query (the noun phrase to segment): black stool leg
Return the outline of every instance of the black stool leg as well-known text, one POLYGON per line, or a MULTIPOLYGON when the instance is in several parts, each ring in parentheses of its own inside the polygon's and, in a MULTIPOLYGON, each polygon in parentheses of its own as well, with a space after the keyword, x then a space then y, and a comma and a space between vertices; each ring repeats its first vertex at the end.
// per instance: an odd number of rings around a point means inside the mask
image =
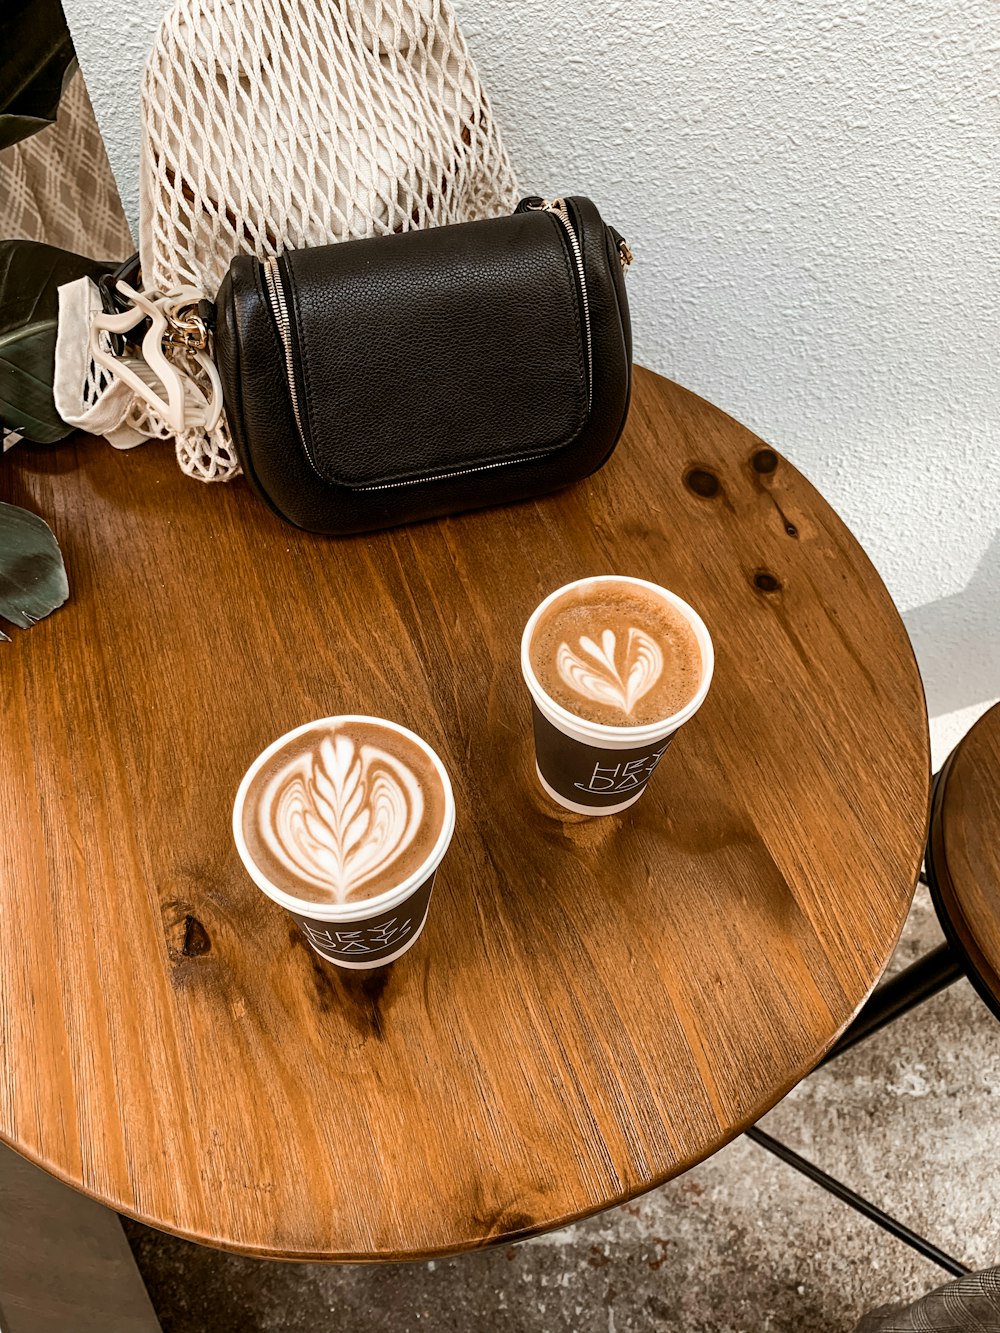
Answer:
POLYGON ((854 1191, 756 1126, 752 1126, 746 1132, 746 1136, 759 1146, 767 1150, 811 1180, 952 1275, 958 1277, 970 1271, 968 1266, 944 1252, 854 1191))
POLYGON ((858 1016, 825 1057, 824 1064, 833 1059, 964 976, 965 972, 961 962, 948 944, 942 944, 878 987, 858 1016))

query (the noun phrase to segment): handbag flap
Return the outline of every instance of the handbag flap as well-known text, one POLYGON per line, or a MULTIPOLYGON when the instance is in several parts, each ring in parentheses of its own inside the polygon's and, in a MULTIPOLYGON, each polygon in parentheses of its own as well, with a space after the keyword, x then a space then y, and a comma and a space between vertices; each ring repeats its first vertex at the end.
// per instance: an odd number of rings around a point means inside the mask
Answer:
POLYGON ((590 406, 582 298, 563 226, 554 215, 533 211, 491 220, 411 232, 286 253, 280 262, 304 444, 313 466, 326 481, 351 488, 387 487, 544 456, 570 443, 586 424, 590 406))

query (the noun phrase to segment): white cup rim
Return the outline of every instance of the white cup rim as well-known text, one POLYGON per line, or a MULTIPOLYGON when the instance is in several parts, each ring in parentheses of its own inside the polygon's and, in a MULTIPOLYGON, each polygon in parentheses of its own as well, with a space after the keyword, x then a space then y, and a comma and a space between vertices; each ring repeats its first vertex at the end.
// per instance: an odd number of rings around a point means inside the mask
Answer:
POLYGON ((521 669, 529 692, 542 713, 558 729, 578 738, 623 748, 662 738, 676 730, 696 713, 707 695, 714 672, 714 646, 708 629, 698 612, 679 596, 661 585, 634 576, 605 574, 578 578, 550 593, 535 609, 524 628, 521 641, 521 669), (601 583, 629 583, 651 591, 682 613, 695 633, 702 659, 702 674, 696 694, 682 709, 656 722, 633 726, 619 727, 583 719, 555 702, 540 684, 531 664, 529 651, 532 635, 540 617, 557 599, 574 589, 601 583))
POLYGON ((248 874, 262 892, 287 910, 315 920, 350 922, 374 916, 398 906, 435 873, 449 846, 455 825, 455 805, 452 785, 442 760, 425 740, 407 727, 384 718, 370 715, 349 714, 315 719, 290 730, 269 744, 253 761, 242 778, 233 805, 232 830, 238 853, 248 874), (418 745, 431 760, 442 782, 445 801, 445 810, 441 830, 432 850, 421 864, 400 884, 374 897, 340 904, 319 902, 294 896, 271 882, 255 862, 246 845, 242 827, 242 813, 249 787, 262 766, 289 742, 314 729, 347 725, 352 723, 374 724, 392 730, 418 745))

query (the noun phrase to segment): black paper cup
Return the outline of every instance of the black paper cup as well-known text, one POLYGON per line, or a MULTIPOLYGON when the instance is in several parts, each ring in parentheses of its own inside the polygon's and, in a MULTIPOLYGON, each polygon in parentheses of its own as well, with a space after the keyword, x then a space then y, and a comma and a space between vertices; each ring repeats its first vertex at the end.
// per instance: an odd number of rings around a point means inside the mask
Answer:
POLYGON ((521 669, 531 698, 538 779, 549 797, 568 810, 586 815, 607 815, 622 812, 637 801, 680 728, 697 712, 708 692, 714 669, 714 651, 710 634, 700 616, 681 598, 658 585, 637 578, 607 575, 577 580, 556 590, 542 601, 525 625, 521 643, 521 669), (685 707, 667 718, 638 727, 615 727, 580 718, 555 702, 542 688, 531 666, 529 650, 533 633, 541 615, 558 599, 573 590, 603 583, 631 583, 656 594, 684 616, 694 631, 701 655, 702 673, 697 692, 685 707))
POLYGON ((426 922, 436 871, 449 846, 455 823, 455 806, 451 784, 441 759, 422 738, 400 725, 383 719, 357 716, 332 718, 308 723, 278 738, 257 757, 243 778, 233 808, 233 837, 246 871, 260 890, 290 913, 299 926, 313 950, 324 959, 346 969, 365 970, 383 966, 396 960, 416 942, 426 922), (429 856, 410 876, 380 895, 359 901, 329 904, 298 897, 272 882, 258 866, 247 847, 243 832, 243 805, 251 783, 260 768, 293 739, 326 721, 334 726, 352 721, 371 722, 403 734, 426 752, 435 765, 443 785, 445 809, 441 832, 429 856))

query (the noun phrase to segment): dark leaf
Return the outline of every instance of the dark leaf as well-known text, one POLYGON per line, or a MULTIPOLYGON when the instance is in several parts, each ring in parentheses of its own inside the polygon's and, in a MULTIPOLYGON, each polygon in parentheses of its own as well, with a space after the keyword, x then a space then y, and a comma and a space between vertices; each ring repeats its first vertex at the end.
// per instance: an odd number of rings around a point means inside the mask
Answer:
POLYGON ((84 275, 97 280, 101 274, 118 267, 32 241, 0 241, 0 425, 38 443, 52 443, 69 434, 72 428, 63 422, 56 411, 52 395, 58 307, 57 288, 84 275))
POLYGON ((54 122, 62 91, 75 69, 74 50, 59 0, 4 0, 0 9, 0 151, 54 122))
MULTIPOLYGON (((61 553, 52 531, 41 518, 17 506, 0 502, 0 617, 25 630, 64 603, 69 593, 67 577, 61 553)), ((0 639, 10 638, 0 629, 0 639)))

